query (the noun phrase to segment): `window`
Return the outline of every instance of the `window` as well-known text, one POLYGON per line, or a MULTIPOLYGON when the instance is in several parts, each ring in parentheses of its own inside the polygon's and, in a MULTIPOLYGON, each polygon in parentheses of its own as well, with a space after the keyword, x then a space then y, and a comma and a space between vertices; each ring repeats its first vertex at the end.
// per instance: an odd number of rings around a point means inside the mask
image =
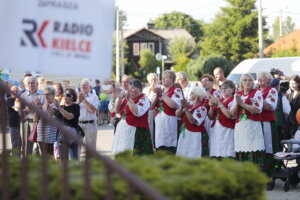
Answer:
POLYGON ((134 56, 138 56, 140 52, 139 45, 139 43, 133 43, 133 54, 134 56))
POLYGON ((140 51, 145 50, 143 49, 147 49, 147 43, 141 43, 140 46, 140 51))
POLYGON ((153 55, 155 54, 155 47, 153 41, 152 43, 148 43, 148 49, 150 49, 151 50, 153 55))

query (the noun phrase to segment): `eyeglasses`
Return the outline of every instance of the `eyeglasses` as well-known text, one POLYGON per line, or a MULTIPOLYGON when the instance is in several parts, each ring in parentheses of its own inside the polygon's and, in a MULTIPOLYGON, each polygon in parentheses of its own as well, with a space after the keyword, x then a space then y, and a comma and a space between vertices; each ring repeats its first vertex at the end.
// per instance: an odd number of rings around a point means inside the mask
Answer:
POLYGON ((51 93, 44 93, 45 96, 53 95, 51 93))
POLYGON ((243 79, 244 83, 245 82, 247 81, 252 82, 252 79, 243 79))
POLYGON ((69 93, 65 93, 64 96, 67 97, 73 97, 73 95, 69 93))

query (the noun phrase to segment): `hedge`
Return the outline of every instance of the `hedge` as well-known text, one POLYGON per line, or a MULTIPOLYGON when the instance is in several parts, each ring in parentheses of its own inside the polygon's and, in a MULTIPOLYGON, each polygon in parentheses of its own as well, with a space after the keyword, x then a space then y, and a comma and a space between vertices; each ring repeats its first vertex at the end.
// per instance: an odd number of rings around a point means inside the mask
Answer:
MULTIPOLYGON (((197 159, 188 159, 160 153, 148 156, 132 156, 128 153, 124 153, 117 156, 116 160, 124 166, 147 182, 159 191, 174 200, 222 200, 236 200, 241 199, 246 200, 250 200, 254 199, 259 200, 265 199, 265 185, 268 179, 259 170, 256 166, 249 162, 241 163, 228 158, 221 161, 207 158, 197 159)), ((83 180, 83 163, 78 161, 69 161, 69 178, 71 198, 76 200, 83 199, 84 191, 83 180)), ((41 171, 40 166, 41 160, 37 157, 29 157, 28 175, 29 185, 29 199, 40 199, 41 191, 41 171)), ((91 171, 92 199, 103 199, 106 194, 104 168, 101 162, 91 159, 91 171)), ((51 159, 48 160, 49 199, 61 199, 62 191, 62 168, 59 163, 51 159)), ((21 189, 21 163, 19 159, 10 158, 9 163, 9 189, 10 199, 20 199, 21 189)), ((118 175, 113 174, 114 199, 121 200, 126 199, 128 187, 125 181, 121 179, 118 175)), ((136 194, 134 199, 148 199, 140 194, 136 194)), ((2 160, 1 158, 0 171, 2 177, 2 160)), ((0 190, 0 198, 2 195, 2 190, 0 190)), ((2 180, 0 186, 2 188, 2 180)))

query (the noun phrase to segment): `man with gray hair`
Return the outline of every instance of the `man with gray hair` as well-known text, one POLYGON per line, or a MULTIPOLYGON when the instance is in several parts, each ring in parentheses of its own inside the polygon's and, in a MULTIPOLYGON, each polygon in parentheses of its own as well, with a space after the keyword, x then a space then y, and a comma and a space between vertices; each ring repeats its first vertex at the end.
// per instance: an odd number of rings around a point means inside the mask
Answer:
POLYGON ((91 91, 91 82, 87 79, 83 79, 80 84, 80 90, 77 103, 79 104, 80 108, 79 125, 83 130, 85 134, 85 141, 86 143, 94 148, 96 148, 97 135, 97 124, 96 126, 97 118, 96 113, 99 102, 99 98, 94 94, 91 91))
MULTIPOLYGON (((43 92, 40 90, 38 90, 38 82, 35 76, 30 76, 23 80, 26 80, 25 85, 26 90, 22 93, 21 98, 25 100, 28 103, 34 103, 35 99, 40 99, 40 101, 43 101, 43 92)), ((23 111, 25 116, 24 119, 24 123, 25 149, 26 155, 29 155, 33 153, 33 143, 27 140, 33 126, 33 118, 35 111, 31 109, 27 106, 22 106, 23 111)))

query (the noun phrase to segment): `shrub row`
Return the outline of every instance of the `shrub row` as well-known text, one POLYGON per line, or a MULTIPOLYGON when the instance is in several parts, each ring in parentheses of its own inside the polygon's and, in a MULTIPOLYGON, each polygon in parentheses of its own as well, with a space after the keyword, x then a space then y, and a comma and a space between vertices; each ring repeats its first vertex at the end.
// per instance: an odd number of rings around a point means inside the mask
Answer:
MULTIPOLYGON (((226 159, 221 161, 204 158, 197 160, 178 157, 161 153, 149 156, 132 156, 128 153, 124 153, 117 156, 116 160, 121 164, 150 184, 159 191, 172 199, 179 200, 197 200, 201 199, 206 200, 215 200, 219 199, 226 200, 232 200, 239 199, 248 200, 257 199, 255 200, 265 199, 264 190, 267 179, 259 170, 256 166, 251 163, 242 163, 226 159)), ((77 161, 71 161, 69 164, 69 178, 71 199, 83 199, 84 192, 83 163, 77 161)), ((61 199, 63 187, 62 182, 62 166, 54 160, 50 159, 48 161, 49 199, 61 199)), ((41 169, 40 165, 41 161, 38 157, 30 157, 28 167, 29 199, 40 199, 41 191, 41 169)), ((106 193, 104 169, 100 161, 91 160, 91 183, 92 199, 103 199, 106 193)), ((21 164, 20 160, 11 158, 9 161, 9 189, 10 199, 20 199, 21 195, 21 164)), ((126 199, 128 187, 125 181, 121 179, 118 175, 113 174, 114 199, 122 200, 126 199)), ((136 194, 135 199, 148 199, 140 194, 136 194)), ((0 172, 2 177, 2 159, 0 160, 0 172)), ((0 187, 2 188, 3 181, 0 181, 0 187)))

